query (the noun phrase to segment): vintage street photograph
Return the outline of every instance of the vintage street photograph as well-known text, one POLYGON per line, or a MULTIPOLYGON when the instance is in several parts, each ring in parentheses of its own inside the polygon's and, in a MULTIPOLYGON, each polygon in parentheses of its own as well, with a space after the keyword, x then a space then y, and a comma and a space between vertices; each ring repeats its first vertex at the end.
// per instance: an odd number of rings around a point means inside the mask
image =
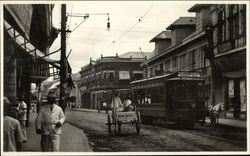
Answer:
POLYGON ((249 154, 249 108, 247 97, 247 68, 248 64, 246 52, 249 45, 249 20, 249 1, 240 1, 18 1, 0 1, 1 40, 1 63, 1 155, 32 155, 36 154, 61 155, 120 155, 133 154, 137 155, 202 154, 210 155, 233 154, 249 154))

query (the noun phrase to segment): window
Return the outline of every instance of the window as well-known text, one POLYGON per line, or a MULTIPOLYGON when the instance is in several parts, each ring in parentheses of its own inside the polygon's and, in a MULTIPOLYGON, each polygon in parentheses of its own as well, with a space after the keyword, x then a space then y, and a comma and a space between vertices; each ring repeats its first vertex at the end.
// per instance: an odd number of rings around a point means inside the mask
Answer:
POLYGON ((218 42, 221 43, 225 41, 226 39, 226 20, 225 11, 222 7, 219 11, 218 16, 218 42))
POLYGON ((150 71, 150 77, 153 77, 153 68, 151 66, 150 71))
POLYGON ((242 34, 246 34, 246 5, 243 5, 243 7, 241 11, 241 20, 242 34))
POLYGON ((170 60, 167 60, 165 63, 165 71, 167 72, 171 72, 171 69, 170 60))
POLYGON ((181 71, 185 71, 187 68, 186 69, 187 65, 186 58, 186 54, 184 54, 179 57, 180 61, 179 70, 181 71))
POLYGON ((162 63, 158 66, 160 66, 160 71, 163 71, 163 63, 162 63))
POLYGON ((240 6, 236 5, 231 5, 230 8, 230 14, 229 12, 230 16, 229 20, 230 30, 230 38, 233 39, 239 35, 239 9, 238 7, 240 6))
POLYGON ((177 71, 177 57, 173 57, 172 64, 173 69, 172 69, 174 72, 177 71))
POLYGON ((109 72, 109 80, 113 80, 115 77, 114 76, 114 72, 109 72))
POLYGON ((143 73, 134 73, 134 80, 141 80, 143 77, 143 73))
POLYGON ((195 51, 192 51, 188 53, 189 57, 189 61, 188 66, 189 66, 189 70, 194 70, 195 60, 195 51))

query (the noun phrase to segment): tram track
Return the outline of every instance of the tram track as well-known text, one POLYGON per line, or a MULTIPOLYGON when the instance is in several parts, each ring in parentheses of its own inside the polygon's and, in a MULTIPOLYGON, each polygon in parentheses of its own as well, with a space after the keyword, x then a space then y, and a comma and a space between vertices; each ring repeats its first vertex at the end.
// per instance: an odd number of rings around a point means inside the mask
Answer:
POLYGON ((156 143, 152 141, 151 141, 148 139, 140 135, 138 135, 135 137, 141 140, 142 140, 147 143, 155 146, 161 150, 162 151, 167 151, 167 149, 165 147, 158 143, 156 143))
POLYGON ((194 131, 188 132, 194 135, 206 138, 211 138, 209 139, 216 140, 218 142, 224 143, 225 142, 229 143, 230 144, 239 146, 239 142, 237 141, 231 140, 233 139, 218 138, 218 136, 212 136, 209 134, 205 134, 202 132, 196 130, 194 131))
POLYGON ((202 150, 200 151, 212 151, 215 149, 208 147, 210 146, 204 145, 202 145, 194 142, 186 138, 174 135, 171 135, 166 133, 163 135, 166 135, 168 137, 183 143, 197 147, 200 149, 202 150))

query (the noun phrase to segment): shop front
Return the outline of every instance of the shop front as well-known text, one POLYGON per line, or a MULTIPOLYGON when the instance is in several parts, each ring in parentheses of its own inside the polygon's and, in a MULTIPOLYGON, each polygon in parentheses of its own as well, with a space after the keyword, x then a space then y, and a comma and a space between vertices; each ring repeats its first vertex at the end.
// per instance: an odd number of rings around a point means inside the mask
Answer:
POLYGON ((225 116, 226 118, 239 119, 246 120, 247 108, 247 93, 246 86, 247 82, 246 77, 246 48, 244 47, 242 48, 234 49, 222 55, 217 55, 215 58, 215 64, 222 74, 224 82, 224 87, 223 85, 224 91, 224 98, 225 116))

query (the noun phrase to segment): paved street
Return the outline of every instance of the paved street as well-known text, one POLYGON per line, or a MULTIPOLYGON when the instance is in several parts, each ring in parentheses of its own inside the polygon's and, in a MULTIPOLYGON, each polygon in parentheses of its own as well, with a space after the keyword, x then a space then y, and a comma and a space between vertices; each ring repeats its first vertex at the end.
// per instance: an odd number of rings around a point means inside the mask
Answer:
MULTIPOLYGON (((62 128, 62 133, 60 141, 61 141, 60 146, 60 151, 58 152, 91 152, 92 150, 88 144, 87 138, 86 138, 85 134, 81 130, 76 127, 69 124, 70 123, 65 123, 62 128)), ((23 151, 26 152, 37 152, 41 151, 40 146, 40 142, 41 136, 36 134, 35 129, 35 121, 36 113, 31 112, 30 123, 30 127, 27 127, 27 135, 28 139, 27 143, 24 143, 23 146, 23 151)))
POLYGON ((166 151, 179 151, 177 152, 186 151, 246 151, 246 129, 234 127, 224 126, 220 125, 216 127, 213 127, 208 124, 206 125, 201 125, 197 124, 194 129, 181 129, 166 127, 159 127, 151 125, 141 125, 141 134, 137 136, 135 126, 131 125, 126 125, 122 126, 122 132, 120 135, 114 134, 111 136, 108 135, 108 129, 106 124, 107 120, 107 114, 103 113, 99 113, 91 111, 85 111, 67 110, 66 113, 67 118, 66 122, 79 128, 82 129, 88 138, 89 143, 92 148, 94 152, 126 152, 131 151, 135 152, 166 151))

